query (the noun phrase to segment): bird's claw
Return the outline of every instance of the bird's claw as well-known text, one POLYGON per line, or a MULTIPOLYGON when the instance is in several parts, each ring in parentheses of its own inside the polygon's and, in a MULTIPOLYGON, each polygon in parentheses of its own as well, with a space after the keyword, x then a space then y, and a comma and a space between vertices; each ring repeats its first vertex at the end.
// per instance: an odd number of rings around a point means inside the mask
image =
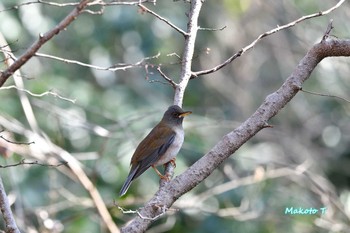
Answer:
POLYGON ((170 178, 167 174, 165 175, 158 176, 161 177, 159 178, 168 182, 170 181, 170 178))
POLYGON ((174 158, 170 160, 169 163, 171 163, 176 169, 176 158, 174 158))

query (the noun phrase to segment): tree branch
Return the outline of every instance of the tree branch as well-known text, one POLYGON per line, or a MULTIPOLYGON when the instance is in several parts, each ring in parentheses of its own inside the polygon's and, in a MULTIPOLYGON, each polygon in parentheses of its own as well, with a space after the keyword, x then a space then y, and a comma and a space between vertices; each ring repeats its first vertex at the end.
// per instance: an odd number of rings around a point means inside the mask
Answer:
POLYGON ((302 89, 299 90, 308 94, 320 96, 327 97, 336 98, 346 102, 350 103, 350 100, 336 95, 328 94, 314 92, 302 89))
POLYGON ((14 164, 4 165, 0 165, 0 168, 5 168, 14 167, 22 165, 36 165, 46 167, 59 167, 63 165, 67 165, 68 163, 69 162, 64 162, 56 164, 45 164, 41 163, 38 161, 28 162, 24 160, 26 159, 24 159, 19 162, 14 164))
POLYGON ((76 101, 75 99, 71 99, 62 96, 57 93, 50 90, 51 91, 46 91, 42 93, 38 94, 32 92, 28 90, 19 88, 18 87, 14 85, 9 85, 11 86, 0 87, 0 90, 7 90, 14 89, 18 91, 24 92, 34 97, 42 97, 47 95, 51 95, 60 99, 66 101, 70 102, 74 104, 76 101))
MULTIPOLYGON (((176 85, 174 99, 174 104, 181 107, 183 102, 184 94, 192 73, 192 62, 197 34, 199 29, 198 20, 200 12, 203 2, 200 0, 192 0, 191 3, 189 15, 189 20, 187 26, 187 35, 185 41, 185 45, 183 53, 181 69, 180 82, 176 85)), ((172 177, 174 173, 174 168, 173 164, 169 163, 165 167, 164 173, 171 177, 172 177)), ((165 181, 161 179, 160 182, 160 186, 164 185, 165 181)))
MULTIPOLYGON (((140 215, 151 219, 156 216, 162 213, 162 210, 170 208, 174 202, 184 194, 195 187, 206 178, 223 162, 237 150, 246 142, 266 126, 267 122, 279 112, 298 92, 301 88, 303 83, 310 77, 310 75, 319 62, 326 57, 335 56, 350 56, 350 40, 325 40, 320 43, 314 45, 300 62, 293 72, 287 79, 279 89, 267 96, 256 112, 252 115, 236 129, 227 134, 205 155, 183 173, 161 186, 152 199, 146 203, 144 207, 139 211, 140 215), (160 206, 164 208, 157 208, 160 206)), ((147 219, 142 219, 137 215, 128 225, 122 228, 122 232, 144 232, 152 221, 147 219)))
POLYGON ((140 60, 132 64, 118 63, 113 65, 109 67, 103 67, 90 64, 75 60, 67 59, 59 57, 46 54, 38 53, 33 54, 37 57, 47 58, 63 62, 69 64, 73 64, 98 70, 110 71, 115 72, 120 70, 125 71, 132 68, 144 66, 148 65, 147 61, 153 59, 157 59, 162 54, 158 53, 155 55, 143 58, 140 60))
POLYGON ((6 233, 20 233, 20 232, 17 226, 9 203, 7 197, 7 193, 6 195, 5 189, 3 185, 2 179, 0 176, 0 208, 2 213, 4 217, 5 225, 6 225, 5 228, 6 233))
MULTIPOLYGON (((34 141, 30 142, 20 142, 12 141, 6 138, 2 135, 0 135, 0 139, 1 139, 7 142, 8 143, 19 145, 29 145, 35 143, 34 141)), ((0 133, 2 132, 1 130, 0 133)))
MULTIPOLYGON (((118 233, 120 232, 118 228, 114 222, 103 200, 96 187, 85 172, 82 167, 79 161, 71 154, 62 148, 52 143, 49 139, 44 133, 38 134, 30 130, 28 130, 21 125, 16 124, 16 123, 13 119, 9 120, 4 117, 0 115, 0 125, 6 125, 9 130, 18 134, 21 134, 28 138, 35 138, 36 144, 32 144, 29 148, 31 150, 26 153, 39 160, 46 160, 49 164, 56 163, 66 163, 72 173, 78 179, 82 186, 86 189, 90 196, 97 210, 100 217, 110 233, 118 233)), ((62 167, 63 170, 66 166, 62 167)))
MULTIPOLYGON (((332 7, 327 10, 300 17, 300 18, 294 21, 287 24, 281 26, 277 26, 277 27, 259 35, 254 41, 236 53, 232 55, 232 56, 222 63, 212 68, 206 70, 196 71, 192 73, 192 75, 191 79, 195 78, 199 76, 208 74, 213 73, 221 69, 232 62, 234 60, 242 55, 255 46, 260 40, 281 30, 283 30, 292 27, 301 22, 311 18, 322 16, 328 14, 341 6, 345 1, 346 0, 340 0, 336 5, 332 7)), ((332 26, 331 28, 327 28, 326 32, 332 29, 332 26)), ((329 35, 330 34, 325 33, 324 37, 329 35)))
POLYGON ((164 79, 171 85, 173 89, 177 89, 176 88, 178 84, 176 83, 170 78, 161 70, 160 65, 159 67, 158 65, 157 70, 164 79))
POLYGON ((58 25, 51 30, 44 34, 40 34, 38 40, 21 56, 9 67, 7 69, 0 73, 0 88, 12 74, 27 62, 30 58, 34 56, 37 51, 48 41, 56 35, 63 30, 72 22, 76 19, 79 14, 81 14, 84 9, 90 1, 91 0, 81 0, 79 4, 75 7, 73 11, 68 14, 58 25))
MULTIPOLYGON (((23 6, 31 5, 36 4, 43 4, 51 6, 62 7, 76 6, 80 3, 76 2, 72 2, 60 3, 48 1, 38 0, 34 1, 31 1, 25 2, 6 8, 0 10, 0 13, 6 11, 17 9, 23 6)), ((87 6, 105 6, 126 5, 128 6, 137 5, 141 3, 151 3, 156 4, 156 0, 142 0, 128 1, 130 0, 124 1, 118 1, 120 0, 106 2, 98 0, 97 0, 90 2, 87 6)))
MULTIPOLYGON (((32 108, 27 96, 26 97, 25 92, 18 91, 24 112, 33 132, 28 130, 23 130, 22 134, 27 136, 27 138, 34 138, 37 143, 32 145, 31 149, 35 150, 34 156, 42 157, 47 159, 48 155, 48 151, 50 151, 50 157, 54 154, 61 157, 65 161, 67 162, 69 167, 73 173, 78 179, 82 186, 87 190, 101 217, 106 226, 111 233, 116 233, 120 232, 113 220, 97 189, 88 177, 82 168, 79 162, 70 154, 66 151, 56 145, 53 144, 40 129, 38 125, 32 108)), ((10 52, 6 52, 2 50, 6 59, 5 61, 9 66, 8 70, 19 61, 22 59, 20 58, 14 62, 9 57, 10 52)), ((15 75, 15 82, 19 90, 24 89, 24 85, 20 75, 15 75)), ((0 34, 0 45, 6 42, 1 33, 0 34)), ((75 10, 82 10, 77 6, 75 10)), ((36 53, 34 51, 28 59, 36 53)), ((19 73, 19 69, 14 71, 15 73, 19 73)), ((26 52, 22 57, 28 53, 26 52)), ((61 23, 58 25, 62 25, 62 21, 61 23)), ((69 18, 67 15, 66 19, 69 18)))
POLYGON ((141 9, 142 10, 154 16, 160 20, 164 22, 177 31, 181 34, 186 37, 188 34, 180 28, 175 25, 168 20, 161 16, 156 13, 148 8, 141 4, 138 4, 138 5, 141 9))
POLYGON ((199 30, 198 23, 199 14, 203 3, 201 0, 192 0, 189 15, 189 21, 187 25, 187 36, 185 40, 185 45, 183 53, 182 62, 181 68, 180 81, 175 91, 174 100, 174 104, 177 105, 182 106, 183 99, 185 90, 187 86, 189 80, 192 74, 191 68, 192 64, 192 60, 194 52, 195 44, 196 39, 198 30, 199 30))

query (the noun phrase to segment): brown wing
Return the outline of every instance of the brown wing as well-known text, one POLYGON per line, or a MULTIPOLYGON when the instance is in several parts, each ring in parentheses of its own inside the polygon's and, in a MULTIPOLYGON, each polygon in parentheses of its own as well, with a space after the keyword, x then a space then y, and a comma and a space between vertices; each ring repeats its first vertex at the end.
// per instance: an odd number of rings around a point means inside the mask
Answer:
POLYGON ((176 134, 170 127, 167 127, 160 123, 141 141, 141 142, 136 149, 132 157, 131 162, 131 168, 128 176, 122 187, 120 192, 120 196, 124 195, 128 189, 132 181, 142 174, 144 172, 162 156, 173 142, 175 138, 176 134))
POLYGON ((135 174, 134 179, 140 175, 159 159, 167 150, 173 142, 175 138, 176 133, 169 127, 167 127, 160 123, 152 130, 138 146, 135 151, 131 161, 131 165, 134 166, 139 165, 135 174))

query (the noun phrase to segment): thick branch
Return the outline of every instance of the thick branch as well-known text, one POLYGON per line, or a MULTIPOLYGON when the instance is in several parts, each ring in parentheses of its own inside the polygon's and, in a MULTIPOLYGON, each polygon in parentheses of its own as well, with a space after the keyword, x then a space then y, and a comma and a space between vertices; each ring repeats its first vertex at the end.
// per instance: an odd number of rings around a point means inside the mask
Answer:
POLYGON ((9 67, 4 71, 0 73, 0 88, 12 74, 27 62, 30 58, 34 56, 37 51, 48 41, 56 35, 61 31, 65 29, 70 23, 76 19, 78 15, 82 13, 83 10, 87 5, 90 1, 91 0, 82 0, 74 9, 71 13, 70 13, 55 27, 53 29, 42 35, 39 35, 39 39, 21 56, 9 67))
POLYGON ((17 226, 13 215, 11 209, 10 204, 9 204, 3 183, 1 177, 0 178, 0 207, 2 214, 3 214, 6 227, 5 230, 8 233, 20 233, 20 232, 17 226))
POLYGON ((302 84, 307 80, 314 69, 323 58, 331 56, 350 56, 350 40, 328 40, 315 45, 298 64, 294 71, 277 91, 267 96, 256 112, 237 128, 223 137, 210 151, 183 173, 161 187, 151 200, 139 211, 140 215, 135 217, 128 225, 122 228, 122 232, 144 232, 154 217, 162 215, 175 201, 184 194, 195 187, 207 177, 224 161, 259 131, 267 126, 267 122, 279 112, 298 92, 301 88, 302 84), (139 217, 144 215, 144 218, 139 217))

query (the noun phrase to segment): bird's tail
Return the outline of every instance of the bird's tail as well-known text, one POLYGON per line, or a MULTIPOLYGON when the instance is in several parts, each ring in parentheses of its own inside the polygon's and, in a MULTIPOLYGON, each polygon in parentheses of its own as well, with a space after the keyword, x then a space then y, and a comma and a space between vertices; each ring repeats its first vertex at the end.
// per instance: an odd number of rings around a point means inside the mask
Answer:
POLYGON ((122 187, 119 193, 119 196, 123 196, 127 191, 131 184, 133 180, 138 167, 138 166, 135 168, 132 167, 127 178, 122 187))

